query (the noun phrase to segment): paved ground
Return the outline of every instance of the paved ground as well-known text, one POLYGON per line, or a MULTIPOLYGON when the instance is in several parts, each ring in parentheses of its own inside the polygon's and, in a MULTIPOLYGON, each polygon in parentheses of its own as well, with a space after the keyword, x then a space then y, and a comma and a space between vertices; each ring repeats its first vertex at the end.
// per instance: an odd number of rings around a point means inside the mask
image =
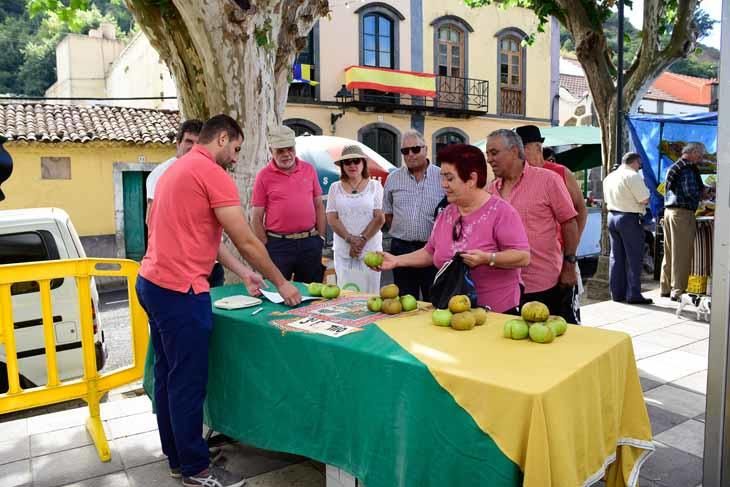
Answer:
MULTIPOLYGON (((634 306, 609 302, 596 303, 582 308, 584 325, 626 332, 632 335, 637 362, 655 438, 657 450, 641 470, 641 487, 694 487, 701 484, 709 324, 695 321, 689 307, 681 318, 675 316, 676 303, 659 298, 656 291, 646 294, 656 299, 653 306, 634 306)), ((101 464, 82 425, 86 415, 86 409, 75 409, 19 419, 0 418, 0 477, 3 487, 23 486, 44 487, 91 487, 176 486, 180 484, 170 479, 160 450, 154 417, 151 413, 149 401, 143 396, 128 399, 138 385, 110 394, 110 401, 102 405, 102 414, 112 450, 112 462, 101 464)), ((326 485, 322 465, 302 458, 235 445, 226 447, 226 465, 252 478, 250 485, 258 487, 280 486, 319 487, 326 485)), ((124 314, 112 306, 102 313, 115 312, 112 333, 124 334, 124 314)), ((118 364, 124 360, 120 353, 118 364)))

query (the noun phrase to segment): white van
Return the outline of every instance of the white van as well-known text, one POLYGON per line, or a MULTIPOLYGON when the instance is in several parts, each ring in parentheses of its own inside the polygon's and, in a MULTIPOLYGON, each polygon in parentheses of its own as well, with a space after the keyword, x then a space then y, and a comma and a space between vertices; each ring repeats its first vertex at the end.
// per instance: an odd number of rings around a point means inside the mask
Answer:
MULTIPOLYGON (((67 213, 57 208, 39 208, 0 211, 0 265, 50 260, 84 258, 86 253, 67 213)), ((11 287, 16 346, 22 387, 47 384, 46 361, 39 288, 37 282, 14 283, 11 287)), ((83 373, 82 345, 76 283, 74 278, 58 278, 51 281, 52 314, 54 323, 59 379, 64 380, 81 377, 83 373)), ((97 369, 102 369, 107 355, 103 332, 98 321, 98 293, 92 279, 91 290, 95 337, 97 369)), ((7 391, 6 357, 4 347, 0 346, 0 394, 7 391)))

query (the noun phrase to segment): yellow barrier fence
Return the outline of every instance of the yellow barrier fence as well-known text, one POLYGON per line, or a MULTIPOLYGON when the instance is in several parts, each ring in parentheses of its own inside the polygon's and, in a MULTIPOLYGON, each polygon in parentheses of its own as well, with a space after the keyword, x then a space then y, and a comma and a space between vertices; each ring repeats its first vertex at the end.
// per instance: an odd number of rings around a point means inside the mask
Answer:
POLYGON ((138 380, 143 376, 146 350, 149 336, 146 315, 138 301, 134 286, 139 266, 135 261, 116 259, 74 259, 23 264, 16 264, 0 266, 0 344, 5 350, 8 379, 8 392, 0 395, 0 414, 77 399, 86 400, 90 415, 85 424, 102 461, 109 461, 111 457, 109 446, 102 426, 99 403, 102 396, 110 390, 138 380), (126 277, 129 300, 133 359, 131 366, 101 374, 97 371, 93 327, 91 291, 91 277, 126 277), (47 385, 24 390, 20 386, 11 293, 12 283, 35 281, 39 284, 48 378, 47 385), (58 278, 75 278, 77 287, 84 374, 81 378, 59 382, 51 296, 51 281, 58 278))

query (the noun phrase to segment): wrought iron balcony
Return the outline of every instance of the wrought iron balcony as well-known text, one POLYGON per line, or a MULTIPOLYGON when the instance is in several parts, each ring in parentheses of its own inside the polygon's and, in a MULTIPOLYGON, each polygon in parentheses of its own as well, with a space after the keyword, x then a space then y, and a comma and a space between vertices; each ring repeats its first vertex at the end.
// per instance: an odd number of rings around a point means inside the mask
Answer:
POLYGON ((461 117, 482 115, 488 112, 488 98, 489 82, 485 80, 444 76, 435 76, 436 92, 435 96, 417 96, 393 92, 387 92, 370 89, 354 89, 352 99, 344 104, 368 111, 424 111, 436 112, 451 116, 461 117))

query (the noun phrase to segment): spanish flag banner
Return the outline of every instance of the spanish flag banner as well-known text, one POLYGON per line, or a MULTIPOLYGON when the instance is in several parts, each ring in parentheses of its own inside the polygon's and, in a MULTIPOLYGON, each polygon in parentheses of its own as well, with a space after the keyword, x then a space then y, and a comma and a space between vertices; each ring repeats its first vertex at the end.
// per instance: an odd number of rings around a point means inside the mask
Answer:
POLYGON ((367 89, 390 93, 406 94, 415 96, 436 97, 436 78, 435 74, 411 72, 363 66, 350 66, 345 71, 345 81, 348 89, 367 89))
POLYGON ((320 83, 311 79, 312 73, 312 65, 308 64, 297 64, 299 63, 293 65, 292 83, 297 83, 308 84, 312 86, 316 86, 320 83))

